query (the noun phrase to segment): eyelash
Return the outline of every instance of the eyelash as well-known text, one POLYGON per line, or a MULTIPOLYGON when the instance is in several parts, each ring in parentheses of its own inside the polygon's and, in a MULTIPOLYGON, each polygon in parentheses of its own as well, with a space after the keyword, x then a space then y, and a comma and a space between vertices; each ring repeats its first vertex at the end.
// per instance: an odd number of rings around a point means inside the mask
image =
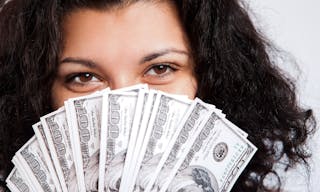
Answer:
POLYGON ((89 75, 89 78, 95 78, 99 80, 100 78, 95 74, 88 72, 81 72, 77 73, 74 73, 67 76, 65 82, 69 84, 72 83, 83 84, 86 82, 80 83, 82 82, 76 82, 75 79, 78 78, 84 77, 88 75, 89 75))
POLYGON ((178 69, 174 66, 172 64, 166 63, 162 63, 158 64, 154 64, 149 67, 144 74, 144 76, 156 76, 161 78, 166 76, 171 74, 168 74, 168 73, 177 71, 178 69), (150 75, 146 74, 152 70, 152 69, 154 70, 158 67, 164 67, 165 69, 165 70, 164 74, 160 74, 150 75), (166 71, 169 70, 173 70, 169 72, 166 71))

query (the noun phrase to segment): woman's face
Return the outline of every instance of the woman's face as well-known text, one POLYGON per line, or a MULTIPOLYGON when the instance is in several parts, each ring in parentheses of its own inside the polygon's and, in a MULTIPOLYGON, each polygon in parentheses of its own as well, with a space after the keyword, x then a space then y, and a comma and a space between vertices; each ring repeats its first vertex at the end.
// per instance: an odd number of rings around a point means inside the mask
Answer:
POLYGON ((184 32, 174 7, 167 2, 160 2, 156 3, 146 2, 139 2, 123 8, 100 11, 88 9, 83 9, 75 11, 66 16, 63 27, 64 45, 57 74, 52 89, 53 108, 57 108, 62 106, 64 101, 69 98, 88 94, 101 89, 108 87, 112 89, 116 89, 140 83, 147 83, 152 88, 161 90, 166 92, 180 94, 185 94, 192 98, 195 96, 197 85, 193 70, 194 64, 187 38, 184 32))

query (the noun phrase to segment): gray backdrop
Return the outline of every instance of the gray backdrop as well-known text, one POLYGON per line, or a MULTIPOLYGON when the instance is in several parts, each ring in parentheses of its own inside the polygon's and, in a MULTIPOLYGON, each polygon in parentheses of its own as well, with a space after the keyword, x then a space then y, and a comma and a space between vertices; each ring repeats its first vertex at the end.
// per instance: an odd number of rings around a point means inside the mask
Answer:
MULTIPOLYGON (((281 65, 280 67, 288 72, 297 80, 299 99, 303 106, 312 107, 320 125, 320 68, 320 0, 247 0, 247 4, 252 11, 252 16, 259 29, 263 30, 267 36, 280 48, 286 51, 293 56, 299 67, 292 65, 281 65)), ((311 147, 314 155, 311 161, 311 184, 309 190, 313 192, 320 191, 319 187, 320 179, 320 131, 317 131, 315 135, 310 142, 311 147)), ((287 191, 306 191, 306 182, 302 179, 305 175, 302 170, 298 171, 293 171, 289 174, 290 179, 286 184, 287 191)))

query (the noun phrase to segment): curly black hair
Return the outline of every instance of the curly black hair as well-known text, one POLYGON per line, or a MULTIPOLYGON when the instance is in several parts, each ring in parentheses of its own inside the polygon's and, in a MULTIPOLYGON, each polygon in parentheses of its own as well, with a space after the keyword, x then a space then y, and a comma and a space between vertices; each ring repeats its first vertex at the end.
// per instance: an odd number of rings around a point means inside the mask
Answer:
MULTIPOLYGON (((248 138, 259 149, 236 183, 231 191, 281 191, 281 181, 273 166, 280 162, 285 164, 285 170, 301 163, 307 166, 307 159, 311 156, 306 147, 306 141, 313 131, 316 125, 311 109, 304 109, 299 106, 296 97, 294 83, 279 69, 267 50, 274 50, 269 42, 257 31, 241 1, 237 0, 170 0, 176 7, 192 48, 192 52, 196 64, 195 69, 198 85, 197 96, 206 102, 211 103, 222 109, 230 120, 249 134, 248 138), (277 178, 279 182, 272 187, 263 185, 263 181, 267 174, 277 178), (286 161, 281 162, 284 157, 286 161)), ((0 141, 0 169, 4 176, 1 180, 1 185, 5 187, 4 179, 12 168, 10 161, 16 151, 34 134, 31 125, 37 122, 39 117, 52 111, 50 92, 56 73, 63 40, 61 29, 61 24, 65 15, 76 8, 87 8, 103 10, 113 6, 120 5, 129 0, 52 0, 48 1, 38 0, 11 0, 2 6, 0 13, 0 141)))

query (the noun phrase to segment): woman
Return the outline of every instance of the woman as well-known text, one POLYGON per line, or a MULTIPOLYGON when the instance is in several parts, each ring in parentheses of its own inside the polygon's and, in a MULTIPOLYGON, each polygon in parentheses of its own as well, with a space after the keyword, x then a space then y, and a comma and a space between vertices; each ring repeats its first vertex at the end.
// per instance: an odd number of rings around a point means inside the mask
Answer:
POLYGON ((172 93, 187 94, 190 98, 199 97, 206 102, 214 104, 228 115, 226 117, 249 134, 249 139, 258 147, 258 151, 233 188, 233 191, 274 191, 283 190, 277 171, 272 168, 281 162, 286 170, 300 163, 306 164, 307 159, 310 155, 305 148, 305 142, 315 126, 311 110, 302 109, 297 104, 294 85, 275 65, 267 52, 271 47, 265 39, 256 31, 246 11, 238 0, 160 1, 144 1, 116 0, 94 1, 76 0, 72 1, 12 0, 4 5, 0 13, 0 79, 1 85, 0 116, 1 166, 2 174, 1 185, 5 186, 4 179, 12 167, 10 161, 15 152, 34 134, 31 127, 41 116, 48 113, 62 105, 64 100, 71 97, 87 94, 106 87, 114 89, 138 83, 148 83, 151 87, 172 93), (266 183, 264 179, 272 177, 277 181, 271 185, 266 183))

